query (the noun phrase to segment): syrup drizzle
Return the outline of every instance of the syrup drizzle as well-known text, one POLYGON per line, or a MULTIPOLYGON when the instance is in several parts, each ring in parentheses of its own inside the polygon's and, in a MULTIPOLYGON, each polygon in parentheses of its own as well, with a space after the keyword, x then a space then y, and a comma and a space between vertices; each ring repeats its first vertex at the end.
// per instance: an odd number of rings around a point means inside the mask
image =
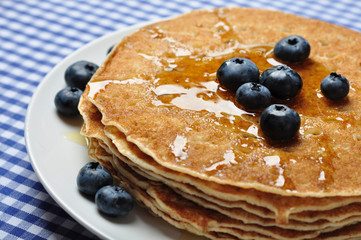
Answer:
POLYGON ((235 162, 236 157, 233 151, 234 150, 227 150, 224 154, 223 156, 224 160, 214 163, 209 167, 205 169, 207 170, 205 171, 213 171, 217 170, 221 167, 225 167, 229 166, 233 164, 237 164, 236 160, 235 162))
POLYGON ((64 137, 72 142, 79 144, 83 146, 88 146, 88 142, 87 138, 86 138, 79 133, 79 131, 75 131, 71 132, 67 132, 63 133, 63 135, 64 137))
MULTIPOLYGON (((332 185, 334 168, 331 158, 326 155, 336 155, 334 148, 326 143, 333 141, 317 129, 317 123, 324 121, 341 121, 332 118, 323 105, 330 105, 330 109, 347 107, 347 101, 337 103, 336 105, 325 100, 319 90, 320 81, 331 72, 324 65, 310 59, 300 63, 288 65, 301 75, 304 83, 301 93, 291 100, 274 102, 285 104, 297 111, 301 116, 309 116, 307 120, 303 121, 300 131, 300 137, 288 143, 278 143, 265 139, 259 130, 258 120, 261 112, 250 112, 238 105, 234 98, 234 93, 220 86, 216 78, 217 69, 225 60, 235 57, 247 58, 255 62, 261 72, 272 66, 283 64, 275 59, 272 46, 265 44, 256 44, 248 45, 238 42, 239 38, 220 10, 216 10, 215 13, 219 21, 214 27, 215 31, 214 35, 224 43, 224 48, 204 53, 198 53, 169 37, 166 32, 159 28, 148 28, 151 37, 170 44, 170 52, 163 57, 151 56, 145 53, 138 53, 144 58, 153 61, 155 65, 163 69, 152 77, 151 91, 153 95, 152 104, 159 107, 188 110, 210 116, 214 124, 232 129, 233 133, 239 136, 239 143, 235 144, 232 149, 225 150, 223 157, 216 162, 211 162, 203 168, 207 174, 220 176, 227 171, 228 166, 237 166, 242 160, 242 156, 250 155, 259 148, 265 147, 271 149, 269 155, 260 160, 254 159, 250 165, 262 164, 274 174, 268 184, 290 191, 295 191, 295 186, 289 174, 288 166, 304 161, 311 161, 319 167, 318 183, 324 192, 332 185), (311 153, 304 159, 300 159, 292 151, 299 145, 302 138, 316 138, 320 140, 318 150, 311 153), (279 149, 281 153, 274 156, 272 149, 279 149)), ((149 80, 144 80, 142 76, 121 81, 117 80, 109 80, 89 83, 90 89, 89 96, 95 98, 96 94, 106 88, 110 83, 123 84, 145 84, 149 80)), ((188 139, 180 132, 169 147, 171 152, 177 161, 184 162, 188 156, 188 139)), ((345 116, 345 128, 352 126, 356 120, 345 116)), ((358 142, 360 138, 354 137, 358 142)))
POLYGON ((264 161, 267 166, 274 167, 276 168, 278 172, 278 176, 274 183, 275 186, 278 187, 283 187, 285 184, 285 179, 283 175, 284 171, 280 164, 280 157, 276 155, 277 156, 267 156, 263 158, 264 161))
POLYGON ((188 139, 183 136, 178 134, 175 139, 173 143, 171 145, 172 152, 178 160, 183 160, 187 159, 188 156, 187 151, 187 145, 188 139))

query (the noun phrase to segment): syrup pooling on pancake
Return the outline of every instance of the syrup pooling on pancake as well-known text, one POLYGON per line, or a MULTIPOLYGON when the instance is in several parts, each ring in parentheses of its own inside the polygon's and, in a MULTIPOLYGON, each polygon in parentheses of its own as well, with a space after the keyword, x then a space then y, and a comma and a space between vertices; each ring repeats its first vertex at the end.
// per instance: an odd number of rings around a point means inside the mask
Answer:
MULTIPOLYGON (((292 100, 283 102, 295 110, 301 115, 302 123, 299 135, 297 139, 287 144, 279 144, 266 140, 258 129, 259 112, 250 112, 237 105, 234 100, 234 94, 220 87, 216 79, 215 73, 222 62, 233 57, 243 57, 248 58, 257 64, 261 72, 277 63, 272 53, 272 46, 264 44, 240 44, 227 21, 220 19, 215 25, 214 35, 219 37, 224 44, 209 51, 201 52, 189 47, 186 43, 180 42, 159 26, 152 26, 144 28, 141 33, 169 46, 169 50, 159 55, 153 55, 138 48, 136 57, 151 62, 158 69, 156 73, 149 75, 135 74, 134 79, 141 79, 146 89, 143 101, 157 109, 165 108, 189 119, 184 128, 163 144, 168 146, 168 157, 174 160, 175 165, 187 168, 208 176, 214 176, 220 179, 229 179, 251 183, 255 182, 291 191, 302 190, 302 185, 306 186, 311 184, 313 189, 325 191, 333 184, 334 161, 338 161, 332 134, 327 128, 336 128, 335 139, 337 138, 337 130, 350 131, 350 135, 356 134, 347 126, 353 126, 357 120, 353 114, 348 113, 354 106, 349 99, 337 104, 331 102, 320 96, 319 85, 324 76, 331 72, 323 64, 311 58, 303 63, 289 65, 301 75, 304 81, 304 86, 300 94, 292 100), (211 125, 217 130, 217 134, 225 134, 231 144, 219 149, 219 154, 215 154, 214 158, 201 162, 191 158, 192 147, 197 141, 193 133, 202 129, 202 125, 206 128, 211 125), (301 175, 301 169, 311 169, 307 180, 299 182, 295 185, 293 179, 295 175, 301 175), (264 158, 270 156, 278 156, 280 160, 277 165, 268 165, 264 158), (232 162, 225 161, 225 153, 232 153, 236 156, 232 162), (183 139, 182 145, 177 145, 180 135, 183 139), (345 124, 339 122, 336 118, 344 120, 345 124), (310 150, 310 145, 317 146, 310 150)), ((126 78, 127 85, 138 84, 130 78, 126 78)), ((126 40, 121 46, 132 46, 132 42, 126 40)), ((344 145, 352 145, 354 140, 347 139, 344 145)), ((96 79, 89 84, 91 92, 92 84, 103 79, 96 79)), ((104 88, 113 84, 118 80, 108 83, 104 88)), ((93 97, 97 102, 97 90, 93 97)))
POLYGON ((120 179, 126 182, 136 199, 144 204, 155 214, 162 217, 173 225, 215 239, 219 239, 219 234, 227 233, 238 237, 224 236, 228 239, 262 238, 267 239, 324 238, 348 239, 360 236, 360 177, 357 171, 360 164, 361 97, 355 93, 360 90, 361 72, 353 72, 359 65, 359 58, 350 58, 352 51, 361 52, 361 46, 348 39, 360 40, 361 36, 346 29, 313 20, 271 11, 244 9, 226 9, 211 11, 200 11, 172 20, 151 25, 128 37, 117 46, 89 84, 82 98, 80 109, 84 119, 83 134, 99 143, 89 146, 89 154, 100 161, 111 163, 120 179), (279 143, 265 139, 258 125, 259 112, 252 112, 237 105, 234 100, 234 95, 219 85, 215 75, 218 66, 212 66, 213 61, 220 63, 234 56, 245 56, 256 62, 262 72, 269 67, 280 63, 273 57, 272 46, 285 34, 296 34, 304 35, 315 47, 310 59, 301 64, 290 65, 303 76, 304 88, 295 99, 281 102, 297 110, 302 117, 302 126, 296 139, 288 143, 279 143), (335 102, 329 101, 320 92, 319 85, 324 76, 338 69, 351 80, 351 89, 349 97, 342 101, 335 102), (325 57, 333 48, 344 63, 325 57), (228 104, 231 108, 209 107, 221 103, 228 104), (342 42, 333 41, 339 35, 348 36, 342 42), (183 99, 195 101, 194 106, 183 99), (331 49, 326 49, 325 42, 329 43, 331 49), (203 26, 206 32, 197 31, 203 26))
POLYGON ((117 80, 107 80, 99 81, 89 82, 90 88, 89 86, 89 91, 88 95, 90 98, 94 98, 98 92, 105 89, 107 85, 111 83, 120 84, 142 84, 146 83, 146 81, 142 79, 132 78, 134 79, 121 80, 123 81, 117 80))
MULTIPOLYGON (((258 142, 263 139, 259 133, 257 121, 257 113, 252 113, 247 111, 236 104, 234 100, 234 93, 222 88, 216 80, 215 73, 220 65, 224 60, 232 57, 241 55, 248 58, 257 63, 263 70, 271 66, 269 57, 272 48, 268 46, 257 45, 252 47, 243 46, 239 48, 233 46, 228 50, 205 56, 183 56, 165 60, 146 55, 146 58, 156 62, 157 65, 162 65, 164 71, 154 77, 154 84, 152 90, 156 98, 152 102, 155 106, 174 107, 201 112, 206 115, 213 114, 212 122, 219 125, 224 124, 233 125, 233 130, 238 130, 239 133, 247 139, 252 139, 252 142, 258 142), (242 115, 248 115, 248 118, 242 118, 242 115), (215 57, 209 57, 209 55, 215 55, 215 57)), ((145 80, 135 78, 121 81, 115 80, 99 81, 91 82, 90 87, 89 96, 94 97, 97 91, 105 88, 109 83, 126 84, 144 84, 145 80)), ((187 158, 186 149, 187 139, 182 137, 183 144, 179 144, 180 135, 178 135, 170 146, 174 155, 177 159, 184 160, 187 158)), ((279 160, 277 167, 266 163, 269 157, 265 157, 265 165, 278 169, 278 177, 274 180, 274 185, 282 188, 285 184, 284 169, 279 160)), ((234 157, 231 162, 226 156, 223 160, 213 163, 206 167, 205 171, 216 171, 222 168, 227 167, 231 164, 238 164, 234 157)), ((252 149, 249 144, 245 142, 238 147, 243 150, 252 149)), ((233 149, 228 149, 224 156, 234 155, 233 149)), ((293 184, 290 180, 288 183, 288 189, 292 190, 293 184)), ((323 175, 322 182, 327 177, 323 175)), ((273 172, 277 174, 277 170, 272 170, 273 172)), ((325 174, 324 169, 321 173, 325 174)))
MULTIPOLYGON (((152 92, 156 95, 151 104, 164 107, 175 107, 200 112, 205 115, 213 115, 211 119, 214 124, 231 126, 234 131, 242 136, 246 140, 238 147, 242 152, 251 150, 259 145, 263 145, 262 140, 264 140, 258 128, 258 122, 259 113, 250 112, 238 105, 234 99, 234 93, 221 87, 216 78, 216 72, 221 63, 225 60, 235 56, 239 56, 248 58, 255 62, 262 71, 272 66, 269 62, 274 63, 271 46, 262 45, 254 45, 248 46, 236 43, 222 52, 210 53, 204 56, 174 56, 169 59, 162 59, 140 53, 140 55, 155 62, 156 65, 161 65, 164 71, 154 76, 152 92), (247 118, 242 116, 247 114, 247 118)), ((272 172, 275 176, 272 181, 275 186, 280 187, 285 187, 287 177, 283 173, 286 166, 279 161, 277 166, 268 164, 266 159, 274 156, 269 156, 259 163, 264 164, 270 167, 272 172)), ((140 78, 129 79, 121 81, 113 80, 91 82, 89 96, 94 97, 95 93, 105 88, 105 86, 111 82, 121 84, 144 84, 145 80, 140 79, 140 78)), ((186 151, 187 138, 183 136, 184 145, 179 145, 179 140, 181 135, 178 135, 170 146, 173 153, 178 160, 186 160, 187 156, 186 151)), ((205 169, 206 171, 213 172, 229 167, 230 164, 237 165, 236 157, 231 162, 225 157, 219 161, 210 163, 205 169)), ((327 178, 331 178, 329 169, 322 169, 320 175, 324 176, 319 180, 325 182, 327 178)), ((330 71, 318 66, 314 68, 319 76, 318 70, 325 74, 330 71)), ((294 186, 292 180, 288 179, 287 184, 287 189, 293 190, 294 186)), ((223 156, 235 155, 233 149, 228 149, 223 156)), ((303 100, 301 96, 292 101, 299 106, 299 102, 303 100)), ((316 64, 307 62, 302 65, 314 65, 316 64)), ((307 74, 316 74, 313 71, 308 71, 307 74)), ((305 75, 300 66, 300 74, 305 75)), ((288 159, 292 162, 295 159, 288 159)), ((316 83, 312 87, 316 88, 316 83)), ((307 79, 309 76, 303 76, 307 79)))

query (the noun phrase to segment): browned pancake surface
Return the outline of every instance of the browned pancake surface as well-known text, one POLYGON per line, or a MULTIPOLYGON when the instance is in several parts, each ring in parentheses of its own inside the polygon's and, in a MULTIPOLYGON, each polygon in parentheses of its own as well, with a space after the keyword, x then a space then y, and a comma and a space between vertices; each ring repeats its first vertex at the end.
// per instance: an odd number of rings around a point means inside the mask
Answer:
POLYGON ((127 137, 128 141, 132 142, 164 167, 214 182, 286 195, 315 196, 359 195, 361 191, 361 175, 357 173, 361 162, 361 97, 358 93, 361 88, 360 57, 361 49, 361 34, 327 23, 274 11, 235 8, 193 12, 175 19, 147 26, 121 42, 90 82, 85 92, 102 113, 102 123, 117 126, 127 137), (293 99, 284 103, 295 109, 301 116, 302 121, 299 133, 293 141, 286 143, 278 143, 265 139, 259 128, 259 112, 251 112, 234 103, 234 94, 219 85, 215 73, 222 62, 232 57, 246 57, 254 61, 262 72, 273 65, 275 60, 271 48, 281 38, 293 34, 302 35, 311 43, 311 57, 303 63, 291 65, 303 78, 304 86, 300 94, 293 99), (332 102, 323 97, 319 88, 321 80, 335 70, 349 79, 351 86, 349 96, 342 101, 332 102))

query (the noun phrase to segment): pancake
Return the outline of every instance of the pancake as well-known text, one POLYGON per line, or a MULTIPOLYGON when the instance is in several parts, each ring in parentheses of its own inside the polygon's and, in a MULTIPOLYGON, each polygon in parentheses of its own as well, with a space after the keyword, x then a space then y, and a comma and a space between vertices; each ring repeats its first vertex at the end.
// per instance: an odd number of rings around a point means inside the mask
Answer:
POLYGON ((89 139, 89 156, 112 169, 112 173, 127 187, 139 202, 174 226, 214 239, 320 239, 331 238, 344 239, 360 237, 361 231, 356 230, 361 221, 361 178, 357 171, 361 158, 361 98, 357 93, 361 86, 360 56, 353 54, 360 52, 361 34, 332 24, 275 11, 240 8, 224 8, 212 10, 199 10, 172 19, 147 26, 122 40, 115 48, 87 85, 78 107, 84 119, 82 134, 89 139), (311 44, 312 51, 309 59, 301 63, 288 64, 302 76, 304 85, 300 94, 293 99, 286 101, 276 101, 294 108, 301 115, 301 128, 296 138, 288 142, 277 142, 265 138, 259 128, 259 111, 249 111, 235 102, 233 93, 219 85, 215 73, 222 62, 233 57, 245 57, 255 62, 261 71, 280 63, 273 55, 273 46, 281 38, 293 34, 303 35, 311 44), (321 80, 335 70, 349 79, 351 87, 348 97, 338 102, 327 100, 321 93, 319 87, 321 80))
MULTIPOLYGON (((225 200, 227 200, 227 192, 222 189, 209 189, 212 187, 218 187, 211 184, 213 183, 197 181, 189 176, 186 179, 184 176, 180 179, 201 189, 193 191, 191 186, 184 185, 180 185, 176 183, 171 183, 170 177, 179 178, 179 174, 173 172, 169 170, 162 168, 153 160, 137 150, 136 146, 126 141, 124 135, 119 132, 115 127, 106 126, 108 136, 113 132, 112 138, 117 147, 113 143, 113 142, 105 137, 103 130, 104 127, 99 120, 101 116, 94 106, 89 102, 81 104, 88 111, 94 113, 91 119, 87 119, 87 124, 91 130, 87 131, 87 136, 97 137, 106 142, 113 150, 111 152, 119 156, 120 154, 117 149, 121 149, 121 153, 133 160, 135 162, 126 162, 129 164, 142 167, 144 172, 145 169, 162 174, 163 178, 160 180, 172 186, 192 194, 195 194, 207 200, 212 199, 222 206, 240 207, 253 212, 262 216, 267 216, 274 219, 275 214, 266 209, 261 209, 243 202, 238 202, 232 203, 228 201, 224 202, 218 199, 221 190, 221 196, 226 196, 225 200), (213 195, 213 198, 208 195, 201 194, 201 192, 208 189, 207 193, 213 195), (100 131, 93 133, 98 130, 100 131)), ((282 209, 289 209, 289 212, 295 212, 303 210, 325 210, 332 209, 338 206, 346 205, 350 203, 360 201, 359 198, 334 198, 312 199, 296 198, 273 196, 270 198, 263 193, 241 189, 236 189, 242 192, 241 199, 247 201, 252 204, 258 204, 262 207, 267 207, 279 215, 282 209)), ((309 214, 313 218, 309 221, 315 221, 315 214, 309 214)), ((81 101, 86 101, 86 96, 81 101)), ((162 177, 157 176, 158 180, 162 177)), ((339 217, 341 215, 333 214, 339 217)), ((148 175, 151 172, 147 171, 148 175)), ((223 185, 222 188, 227 187, 223 185)))
MULTIPOLYGON (((162 209, 173 217, 177 216, 177 221, 186 221, 194 225, 196 230, 201 225, 203 229, 212 229, 212 232, 216 232, 215 229, 239 237, 243 235, 242 239, 252 239, 256 237, 258 239, 268 239, 267 234, 271 235, 271 239, 303 239, 314 238, 318 232, 286 230, 281 230, 277 228, 262 228, 261 232, 258 226, 253 224, 244 225, 243 223, 239 223, 235 224, 234 220, 230 219, 215 212, 207 210, 199 206, 196 206, 191 202, 184 199, 167 188, 156 183, 152 183, 149 179, 141 177, 135 173, 120 161, 115 161, 116 168, 118 168, 118 173, 121 173, 120 178, 126 179, 126 186, 130 181, 133 185, 129 188, 132 193, 136 188, 137 190, 136 194, 139 195, 139 191, 147 191, 140 196, 136 196, 143 202, 145 197, 149 202, 149 196, 144 196, 149 194, 154 198, 151 198, 163 207, 157 206, 162 209), (260 231, 260 236, 255 234, 260 231), (246 238, 251 234, 252 238, 246 238), (255 232, 251 231, 250 229, 255 230, 255 232), (244 230, 249 230, 245 232, 244 230)), ((98 152, 97 157, 103 163, 108 161, 107 151, 101 148, 97 148, 94 152, 98 152)), ((328 232, 338 228, 327 228, 324 231, 328 232)), ((98 147, 102 144, 95 144, 95 147, 98 147)), ((192 233, 201 234, 193 230, 192 233)))
MULTIPOLYGON (((90 142, 92 147, 88 148, 91 154, 90 155, 98 159, 100 158, 104 159, 108 159, 105 161, 102 161, 102 164, 109 166, 108 162, 111 162, 111 161, 108 160, 113 158, 109 157, 109 153, 111 153, 115 150, 112 151, 108 149, 106 144, 102 143, 102 140, 98 140, 93 138, 90 138, 90 142), (93 149, 96 148, 96 150, 93 149)), ((332 222, 329 226, 327 223, 323 222, 324 226, 318 222, 314 222, 310 225, 300 225, 300 223, 290 222, 288 225, 280 226, 282 229, 282 227, 286 227, 286 229, 297 229, 298 231, 303 230, 303 231, 307 230, 309 226, 313 227, 314 229, 332 231, 330 230, 334 229, 329 227, 332 226, 332 222), (326 230, 322 228, 326 226, 326 230)), ((127 165, 124 165, 118 161, 120 161, 119 159, 112 162, 116 166, 120 165, 119 164, 123 166, 119 167, 118 167, 118 173, 120 172, 122 177, 123 176, 128 176, 129 179, 129 171, 131 171, 127 165), (128 167, 128 171, 124 172, 126 167, 127 169, 128 167)), ((359 216, 357 216, 353 218, 352 217, 343 222, 334 224, 333 228, 337 228, 336 226, 340 227, 349 225, 360 220, 359 216)), ((258 222, 253 222, 254 223, 259 224, 263 226, 276 226, 275 222, 269 221, 268 222, 263 220, 263 221, 258 219, 258 222)), ((86 131, 88 125, 88 127, 95 123, 99 127, 95 129, 102 130, 101 123, 96 123, 88 120, 87 122, 86 120, 87 125, 84 125, 84 127, 83 131, 86 131)), ((249 217, 253 214, 247 213, 245 214, 247 215, 243 214, 245 217, 238 219, 243 221, 244 222, 248 223, 252 223, 252 217, 251 218, 249 217)), ((139 186, 145 189, 149 189, 148 184, 149 186, 149 181, 147 180, 147 182, 142 181, 144 182, 138 180, 137 182, 139 186), (143 182, 140 185, 139 182, 143 182)), ((300 237, 298 238, 302 239, 306 238, 308 236, 314 236, 317 233, 313 233, 314 235, 307 235, 303 232, 297 234, 303 234, 298 236, 300 237)), ((95 135, 102 138, 106 142, 111 143, 105 138, 105 135, 100 133, 96 134, 93 135, 95 135)), ((294 230, 290 232, 286 231, 287 234, 292 234, 292 239, 298 239, 296 238, 294 230)), ((278 239, 288 239, 286 238, 282 238, 285 236, 276 235, 272 235, 272 236, 277 238, 278 239)), ((168 192, 168 196, 164 198, 169 200, 171 194, 169 194, 169 189, 168 192)), ((226 228, 222 228, 222 231, 225 231, 229 233, 226 228)), ((276 232, 276 233, 283 232, 279 228, 276 232)), ((131 173, 130 178, 134 178, 131 173)), ((153 178, 146 177, 146 179, 152 179, 153 178)), ((137 174, 138 178, 142 178, 138 175, 137 174)), ((182 210, 182 207, 177 208, 182 210)), ((158 186, 159 188, 159 184, 154 184, 158 186)), ((204 204, 200 205, 204 207, 204 204)), ((213 216, 214 214, 215 213, 210 214, 213 216)), ((238 216, 243 216, 239 214, 238 214, 238 216)), ((272 234, 276 234, 273 231, 272 234)), ((87 108, 88 110, 92 108, 87 108)), ((133 181, 135 180, 131 181, 129 182, 135 182, 133 181)), ((117 171, 113 171, 113 172, 117 172, 117 171)), ((162 190, 164 193, 164 188, 163 190, 162 190)), ((306 234, 310 234, 309 232, 306 234)), ((285 234, 285 232, 282 233, 285 234)), ((233 214, 228 214, 231 215, 233 214)), ((233 217, 235 216, 230 216, 233 217)), ((223 224, 218 224, 221 225, 223 224)))
POLYGON ((177 20, 161 22, 144 28, 122 41, 92 79, 85 92, 102 113, 104 125, 114 125, 127 135, 127 140, 136 144, 139 148, 165 167, 209 181, 285 195, 312 196, 359 195, 361 176, 355 170, 361 157, 360 126, 360 97, 357 93, 360 89, 360 73, 358 57, 350 57, 361 48, 358 43, 361 34, 326 23, 271 11, 236 9, 224 9, 212 11, 202 11, 182 16, 177 20), (233 95, 219 86, 214 73, 224 60, 235 56, 248 57, 256 62, 261 71, 272 66, 269 62, 273 59, 270 46, 283 37, 292 34, 300 34, 309 40, 313 49, 310 59, 303 63, 292 66, 304 78, 304 86, 300 94, 286 103, 302 115, 300 134, 292 143, 279 145, 266 140, 258 129, 259 114, 247 111, 235 105, 233 95), (334 70, 350 79, 351 91, 344 101, 333 103, 321 96, 319 90, 320 80, 334 70), (229 165, 220 164, 227 155, 236 156, 229 165), (178 142, 183 142, 183 149, 174 149, 178 142), (245 29, 238 26, 240 22, 249 27, 245 29), (220 32, 215 25, 225 25, 220 32), (287 32, 279 31, 286 28, 287 32), (222 33, 228 28, 227 34, 222 33))

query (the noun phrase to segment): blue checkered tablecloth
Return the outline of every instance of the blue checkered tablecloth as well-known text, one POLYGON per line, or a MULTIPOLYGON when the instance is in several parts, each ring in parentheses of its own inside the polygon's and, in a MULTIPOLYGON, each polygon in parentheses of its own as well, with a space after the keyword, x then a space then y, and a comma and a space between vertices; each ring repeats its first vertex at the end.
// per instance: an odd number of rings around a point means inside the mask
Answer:
POLYGON ((341 0, 337 1, 327 0, 279 0, 275 1, 267 0, 229 0, 225 1, 217 0, 134 0, 106 0, 0 0, 0 239, 96 239, 96 237, 74 220, 62 209, 55 202, 48 194, 40 182, 30 163, 25 145, 24 134, 24 123, 28 105, 35 90, 46 74, 67 55, 91 41, 113 31, 145 21, 158 19, 186 12, 193 9, 229 6, 244 6, 258 8, 276 9, 308 17, 315 18, 334 23, 361 32, 361 0, 341 0))

